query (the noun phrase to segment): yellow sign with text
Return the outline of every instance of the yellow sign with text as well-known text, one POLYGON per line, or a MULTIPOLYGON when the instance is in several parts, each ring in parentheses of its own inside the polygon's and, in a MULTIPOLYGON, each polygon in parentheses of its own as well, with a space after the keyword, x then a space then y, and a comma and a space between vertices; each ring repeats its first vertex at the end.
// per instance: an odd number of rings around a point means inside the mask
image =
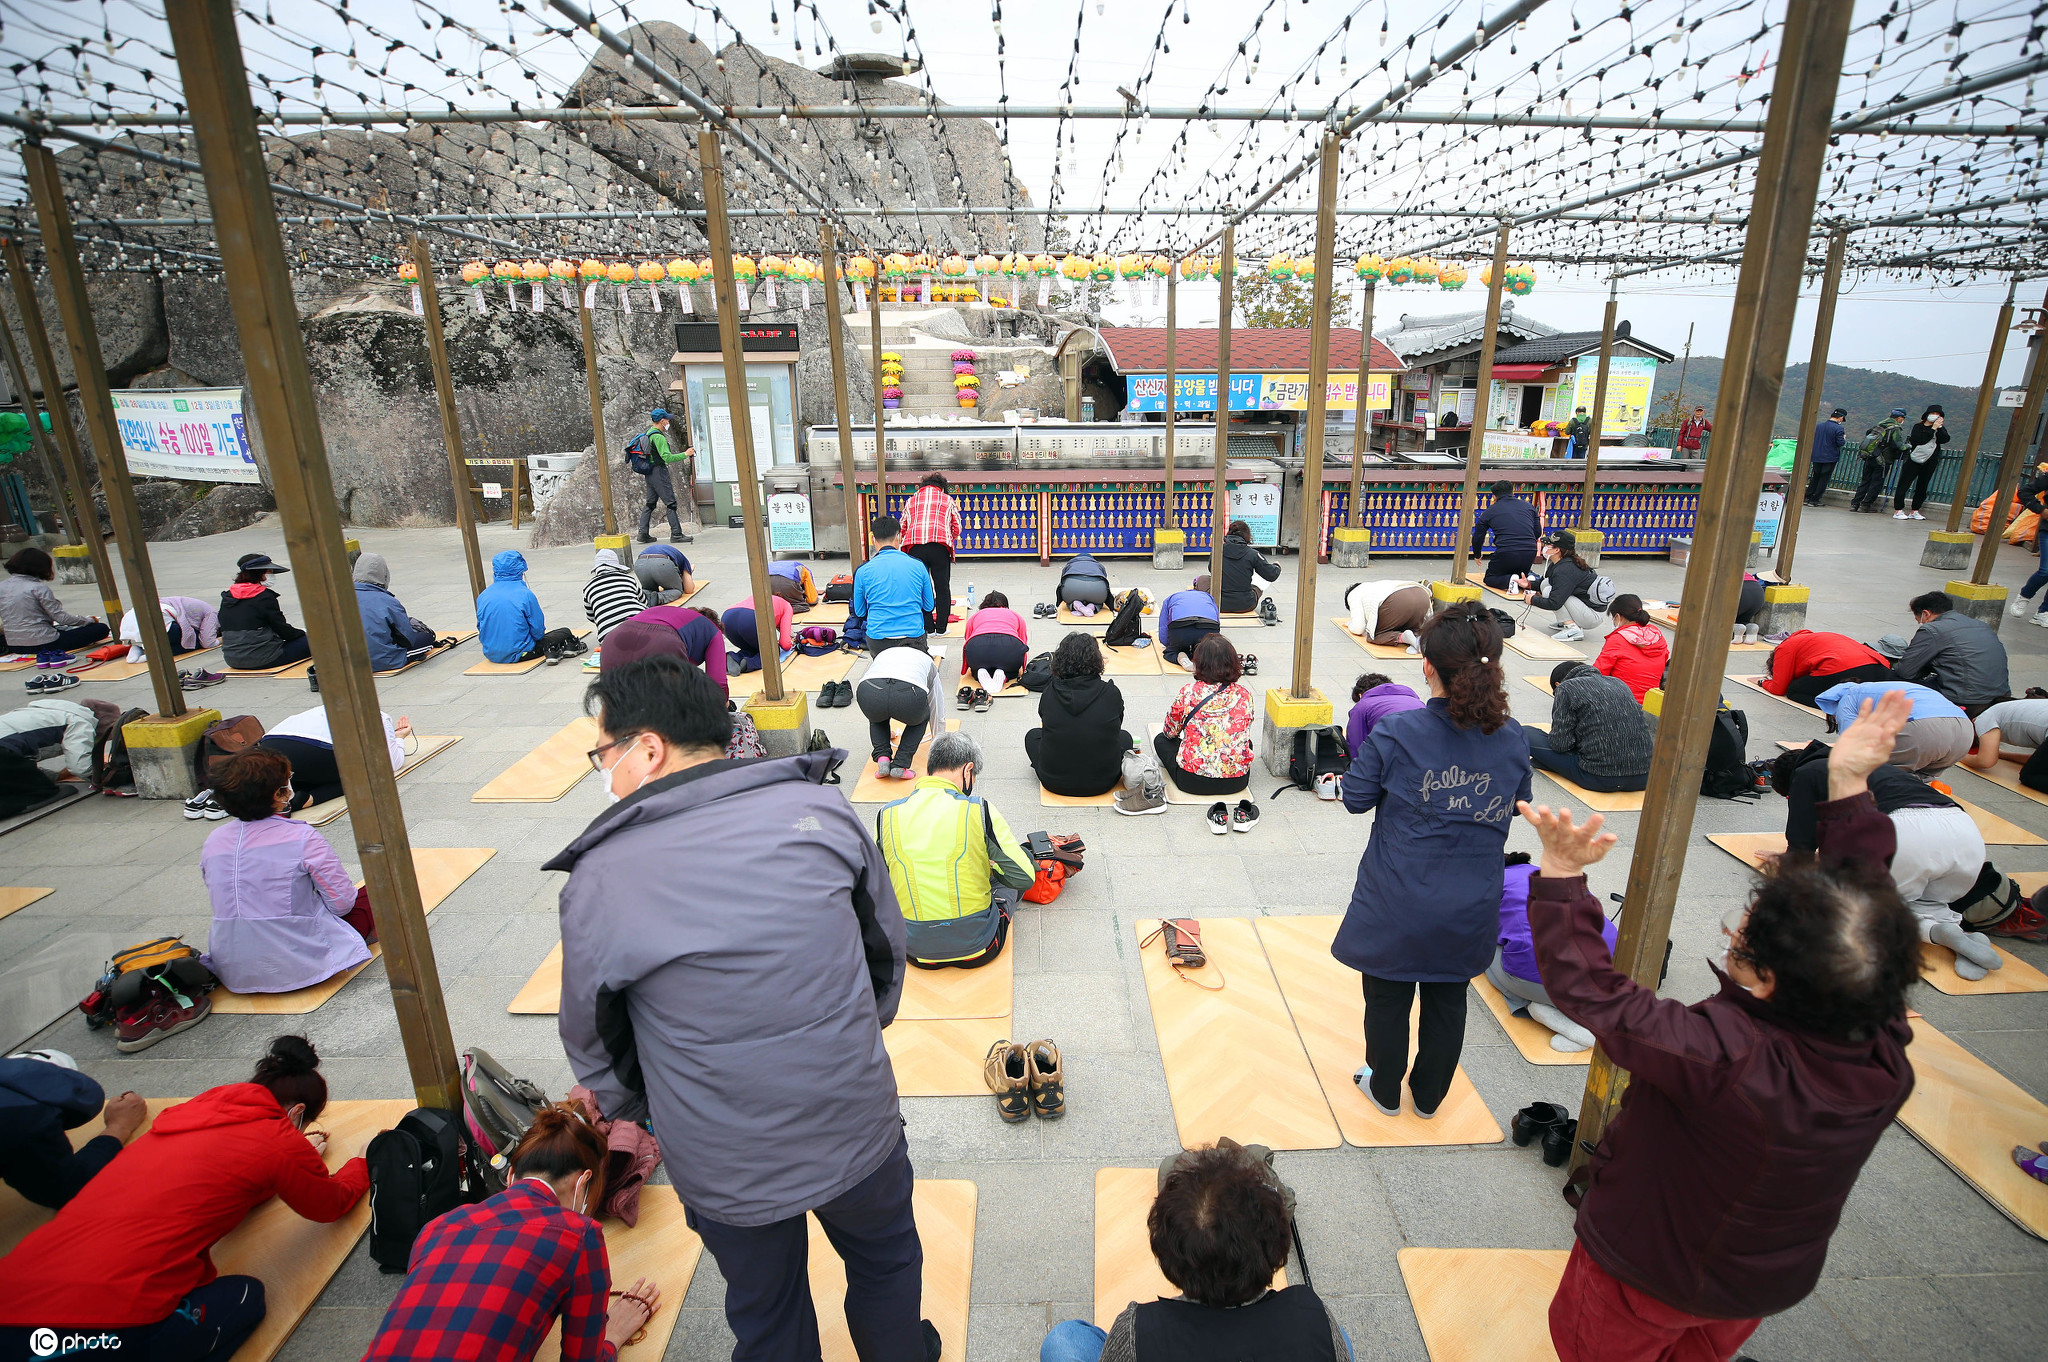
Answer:
MULTIPOLYGON (((1265 373, 1260 376, 1260 387, 1256 410, 1280 410, 1305 411, 1308 407, 1309 383, 1307 373, 1265 373)), ((1355 372, 1344 376, 1331 376, 1327 382, 1326 410, 1356 410, 1358 382, 1355 372)), ((1376 411, 1390 410, 1393 375, 1384 373, 1373 373, 1368 376, 1367 410, 1376 411)))

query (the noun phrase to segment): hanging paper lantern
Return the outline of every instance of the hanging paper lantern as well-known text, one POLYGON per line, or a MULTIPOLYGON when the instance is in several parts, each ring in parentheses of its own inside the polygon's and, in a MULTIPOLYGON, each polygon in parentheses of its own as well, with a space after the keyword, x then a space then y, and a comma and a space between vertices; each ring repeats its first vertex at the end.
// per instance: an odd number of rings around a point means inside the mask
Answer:
POLYGON ((970 269, 970 263, 967 258, 956 252, 947 255, 938 264, 938 272, 948 279, 958 279, 966 277, 970 269))
POLYGON ((1029 273, 1035 277, 1048 278, 1054 275, 1061 268, 1049 254, 1039 253, 1029 257, 1029 273))
POLYGON ((1004 272, 1002 259, 992 254, 983 253, 976 256, 972 262, 974 273, 980 277, 987 278, 998 276, 1004 272))
POLYGON ((874 281, 877 275, 876 261, 868 257, 854 257, 843 262, 843 272, 849 279, 870 283, 874 281))
POLYGON ((899 281, 907 277, 910 272, 911 262, 909 257, 900 253, 891 253, 883 259, 882 274, 886 280, 899 281))
POLYGON ((1439 266, 1437 280, 1439 287, 1447 291, 1457 291, 1462 289, 1467 282, 1468 272, 1464 265, 1453 263, 1444 263, 1439 266))
POLYGON ((1090 276, 1097 281, 1109 281, 1115 278, 1116 264, 1114 258, 1105 253, 1097 253, 1090 263, 1090 276))
POLYGON ((572 280, 576 277, 577 271, 576 265, 569 260, 557 258, 549 262, 548 271, 551 278, 557 281, 565 281, 572 280))
POLYGON ((1089 258, 1071 253, 1062 259, 1059 265, 1059 273, 1066 279, 1077 282, 1087 279, 1091 266, 1089 258))
POLYGON ((460 276, 464 284, 477 285, 489 275, 489 268, 483 261, 471 261, 466 263, 461 267, 460 276))
POLYGON ((1414 276, 1413 260, 1404 256, 1398 256, 1387 262, 1385 277, 1390 284, 1402 285, 1411 281, 1414 276))
POLYGON ((1430 257, 1415 257, 1411 262, 1412 270, 1412 282, 1423 284, 1436 282, 1439 268, 1438 263, 1430 257))
POLYGON ((400 262, 397 272, 399 280, 410 282, 417 281, 419 274, 417 265, 410 261, 400 262))
POLYGON ((751 285, 759 278, 759 267, 752 257, 735 255, 732 259, 732 275, 735 281, 751 285))
POLYGON ((510 260, 500 260, 492 267, 492 275, 495 280, 502 282, 510 282, 519 280, 523 277, 521 267, 518 263, 510 260))
POLYGON ((695 267, 687 260, 679 257, 668 261, 663 270, 671 280, 684 283, 694 282, 696 275, 695 267))
POLYGON ((1126 281, 1142 278, 1145 272, 1144 257, 1137 254, 1127 254, 1116 257, 1115 266, 1117 276, 1126 281))
POLYGON ((1287 281, 1296 277, 1296 265, 1291 257, 1283 253, 1274 255, 1265 262, 1265 273, 1268 278, 1279 281, 1287 281))
POLYGON ((637 278, 642 281, 652 283, 664 280, 667 276, 666 268, 662 264, 652 261, 641 262, 633 271, 637 278))
POLYGON ((548 268, 544 262, 537 260, 528 260, 520 263, 519 269, 521 278, 528 282, 538 282, 546 279, 548 275, 548 268))
POLYGON ((606 266, 603 261, 593 258, 586 258, 581 263, 579 270, 580 276, 583 280, 592 282, 602 280, 606 275, 606 266))
POLYGON ((1207 280, 1209 273, 1210 263, 1206 258, 1190 256, 1179 261, 1180 279, 1184 282, 1201 282, 1207 280))
POLYGON ((634 269, 630 264, 623 262, 614 262, 606 268, 606 278, 611 282, 619 284, 630 284, 634 278, 634 269))
POLYGON ((1533 291, 1536 281, 1536 272, 1533 266, 1525 265, 1510 265, 1506 271, 1503 287, 1508 292, 1517 296, 1524 296, 1533 291))
POLYGON ((1311 255, 1294 257, 1295 278, 1302 282, 1313 282, 1315 275, 1315 258, 1311 255))

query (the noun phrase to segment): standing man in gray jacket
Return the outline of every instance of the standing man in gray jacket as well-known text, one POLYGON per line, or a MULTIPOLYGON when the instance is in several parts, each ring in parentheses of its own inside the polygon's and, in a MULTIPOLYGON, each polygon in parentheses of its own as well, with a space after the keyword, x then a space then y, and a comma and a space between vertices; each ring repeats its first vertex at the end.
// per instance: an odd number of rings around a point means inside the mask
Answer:
POLYGON ((881 1037, 898 1006, 905 970, 905 927, 880 852, 843 796, 821 782, 846 754, 834 750, 780 759, 725 760, 731 725, 721 694, 694 666, 658 655, 605 672, 585 696, 600 729, 591 757, 612 805, 544 868, 570 872, 560 900, 563 959, 559 1029, 573 1071, 608 1118, 650 1119, 691 1225, 720 1264, 736 1361, 818 1362, 821 1344, 807 1276, 807 1212, 815 1212, 847 1266, 846 1320, 861 1362, 938 1362, 941 1339, 921 1313, 922 1250, 912 1213, 913 1177, 892 1068, 881 1037))
POLYGON ((1953 599, 1944 592, 1932 591, 1913 598, 1908 607, 1920 625, 1909 641, 1888 634, 1877 646, 1878 651, 1896 658, 1892 665, 1893 678, 1929 686, 1966 711, 1971 718, 1992 704, 2010 697, 2008 653, 1991 625, 1954 609, 1953 599))

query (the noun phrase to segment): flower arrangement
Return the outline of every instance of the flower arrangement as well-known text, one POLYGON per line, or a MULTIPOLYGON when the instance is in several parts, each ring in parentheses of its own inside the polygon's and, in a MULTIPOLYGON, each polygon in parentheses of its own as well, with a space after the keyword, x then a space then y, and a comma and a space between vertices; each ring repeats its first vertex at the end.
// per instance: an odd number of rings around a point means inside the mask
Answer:
POLYGON ((970 371, 965 373, 957 373, 953 380, 956 390, 978 387, 978 377, 970 371))
POLYGON ((1386 272, 1386 262, 1379 254, 1366 254, 1358 257, 1354 264, 1354 276, 1363 282, 1374 283, 1384 277, 1386 272))
POLYGON ((895 409, 900 407, 902 394, 900 387, 890 386, 883 387, 883 405, 885 409, 895 409))
POLYGON ((973 364, 978 358, 977 352, 972 349, 962 349, 951 352, 950 358, 957 365, 963 362, 973 364))

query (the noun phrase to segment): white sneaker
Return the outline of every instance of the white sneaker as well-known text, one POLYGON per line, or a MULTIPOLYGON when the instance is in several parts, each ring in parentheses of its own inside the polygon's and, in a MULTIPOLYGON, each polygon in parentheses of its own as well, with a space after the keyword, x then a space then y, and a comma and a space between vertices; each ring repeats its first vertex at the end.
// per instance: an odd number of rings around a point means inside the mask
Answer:
POLYGON ((1731 644, 1740 644, 1744 642, 1746 638, 1746 627, 1737 623, 1733 628, 1731 640, 1731 644))
POLYGON ((2010 606, 2010 613, 2016 617, 2023 616, 2035 611, 2036 607, 2034 602, 2024 595, 2016 598, 2010 606))
POLYGON ((1757 624, 1744 625, 1746 643, 1754 644, 1760 641, 1761 626, 1757 624))
POLYGON ((1585 638, 1583 630, 1574 625, 1567 625, 1555 631, 1552 636, 1556 641, 1576 641, 1585 638))
POLYGON ((1407 654, 1413 656, 1419 656, 1421 652, 1419 644, 1419 636, 1414 630, 1407 630, 1401 632, 1400 637, 1405 645, 1407 654))
POLYGON ((1893 513, 1893 519, 1898 520, 1906 520, 1912 518, 1909 513, 1903 510, 1898 510, 1893 513))
POLYGON ((2048 612, 2037 612, 2029 617, 2029 622, 2038 626, 2044 627, 2048 627, 2048 612))
POLYGON ((1909 512, 1909 519, 1917 521, 1923 521, 1927 518, 1917 509, 1909 512))

